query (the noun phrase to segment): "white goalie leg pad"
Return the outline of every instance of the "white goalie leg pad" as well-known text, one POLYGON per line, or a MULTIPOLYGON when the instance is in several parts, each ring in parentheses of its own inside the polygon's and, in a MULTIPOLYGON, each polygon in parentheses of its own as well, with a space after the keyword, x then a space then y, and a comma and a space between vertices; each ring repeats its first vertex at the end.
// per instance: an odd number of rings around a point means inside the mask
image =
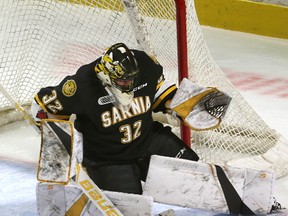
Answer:
POLYGON ((149 196, 134 194, 123 193, 117 192, 106 191, 104 192, 107 196, 123 214, 123 215, 128 216, 152 216, 153 211, 153 197, 149 196))
POLYGON ((37 186, 36 191, 37 203, 37 207, 39 216, 46 216, 50 215, 57 216, 61 216, 65 215, 66 210, 65 193, 65 188, 61 185, 56 185, 45 183, 38 183, 37 186))
MULTIPOLYGON (((88 198, 77 185, 71 184, 65 185, 46 183, 39 183, 37 186, 37 200, 38 210, 39 216, 62 216, 66 215, 73 216, 87 216, 104 215, 97 208, 88 198)), ((150 196, 139 195, 108 191, 104 191, 105 195, 110 199, 121 212, 123 215, 136 216, 152 216, 153 198, 150 196)), ((118 214, 109 214, 115 216, 118 214)))
POLYGON ((151 159, 148 174, 144 188, 143 194, 152 196, 156 202, 192 208, 210 210, 223 213, 243 214, 266 214, 270 213, 273 202, 273 185, 275 180, 273 174, 263 171, 259 171, 230 167, 222 167, 215 165, 185 160, 154 155, 151 159))
POLYGON ((81 189, 75 185, 66 185, 46 183, 39 183, 37 186, 37 203, 39 216, 62 216, 66 215, 73 216, 83 216, 102 215, 100 211, 88 200, 87 196, 83 193, 81 189))

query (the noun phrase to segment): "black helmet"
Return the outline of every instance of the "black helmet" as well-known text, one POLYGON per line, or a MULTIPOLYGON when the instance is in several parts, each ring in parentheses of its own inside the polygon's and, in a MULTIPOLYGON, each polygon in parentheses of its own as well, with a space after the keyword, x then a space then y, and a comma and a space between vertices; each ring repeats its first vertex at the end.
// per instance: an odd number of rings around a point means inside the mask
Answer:
POLYGON ((106 50, 101 59, 101 63, 104 67, 110 79, 112 86, 118 89, 122 92, 131 92, 134 88, 136 84, 139 73, 138 66, 137 68, 137 63, 132 52, 128 48, 125 44, 121 43, 117 43, 106 50))

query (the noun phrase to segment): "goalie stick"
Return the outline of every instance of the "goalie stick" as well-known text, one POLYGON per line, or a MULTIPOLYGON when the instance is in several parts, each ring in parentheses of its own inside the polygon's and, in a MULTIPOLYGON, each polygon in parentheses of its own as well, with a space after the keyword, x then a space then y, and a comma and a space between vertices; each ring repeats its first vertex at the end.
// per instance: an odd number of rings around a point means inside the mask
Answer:
POLYGON ((21 111, 24 117, 35 130, 38 133, 40 133, 40 131, 38 127, 36 122, 34 120, 26 111, 12 96, 4 87, 0 82, 0 90, 2 93, 10 102, 14 107, 17 110, 21 111))
MULTIPOLYGON (((123 215, 101 190, 90 178, 83 169, 80 163, 77 166, 76 181, 76 183, 92 202, 100 211, 104 216, 106 215, 113 216, 123 216, 123 215)), ((0 90, 3 94, 11 103, 17 110, 21 111, 24 117, 29 123, 36 131, 38 133, 40 133, 40 130, 37 124, 34 120, 26 111, 13 97, 3 86, 0 82, 0 90)))

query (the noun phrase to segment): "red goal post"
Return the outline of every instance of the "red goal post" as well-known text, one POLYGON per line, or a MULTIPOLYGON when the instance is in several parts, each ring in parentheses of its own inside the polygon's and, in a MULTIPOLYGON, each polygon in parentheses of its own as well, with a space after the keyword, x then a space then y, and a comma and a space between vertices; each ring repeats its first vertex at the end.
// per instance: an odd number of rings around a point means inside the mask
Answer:
MULTIPOLYGON (((185 0, 175 0, 176 15, 177 35, 177 39, 178 61, 178 75, 180 83, 183 78, 189 78, 188 75, 188 69, 187 42, 186 13, 186 5, 185 0)), ((191 134, 190 130, 187 126, 181 125, 181 136, 182 140, 187 144, 185 145, 191 146, 191 134)))
MULTIPOLYGON (((191 142, 191 147, 199 154, 202 161, 221 165, 226 164, 251 168, 270 170, 280 176, 288 173, 288 155, 287 140, 270 128, 248 104, 215 62, 211 56, 202 33, 202 28, 199 24, 193 0, 32 0, 24 0, 20 1, 0 1, 1 28, 0 71, 0 82, 3 86, 21 106, 29 105, 35 93, 42 87, 59 83, 67 75, 73 74, 82 65, 91 62, 101 54, 106 47, 118 42, 125 42, 129 48, 142 49, 151 54, 155 55, 164 68, 165 77, 177 83, 185 77, 204 86, 214 86, 227 93, 233 98, 224 120, 220 128, 208 131, 192 131, 185 129, 180 134, 178 125, 172 127, 174 132, 183 137, 186 142, 191 142)), ((2 124, 8 122, 6 115, 15 120, 17 116, 8 111, 14 109, 13 104, 0 92, 0 111, 2 124)), ((165 123, 171 123, 164 115, 165 123)))

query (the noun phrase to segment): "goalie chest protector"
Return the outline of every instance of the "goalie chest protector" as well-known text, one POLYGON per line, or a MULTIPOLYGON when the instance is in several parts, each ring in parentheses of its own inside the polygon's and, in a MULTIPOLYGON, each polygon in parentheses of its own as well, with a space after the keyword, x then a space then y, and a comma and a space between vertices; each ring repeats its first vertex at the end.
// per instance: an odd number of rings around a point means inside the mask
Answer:
MULTIPOLYGON (((128 161, 132 160, 138 157, 142 154, 141 149, 145 149, 143 143, 149 143, 149 135, 153 121, 151 113, 152 111, 153 103, 157 88, 158 80, 162 75, 162 66, 154 62, 145 52, 133 50, 134 55, 137 60, 140 73, 136 87, 134 89, 134 98, 130 109, 126 112, 121 111, 110 102, 104 104, 99 102, 103 97, 107 97, 108 94, 98 78, 94 69, 99 59, 87 65, 82 66, 75 75, 68 76, 57 86, 41 89, 37 96, 40 103, 48 112, 61 118, 67 118, 72 114, 76 114, 75 127, 77 130, 83 133, 84 143, 84 157, 93 160, 111 160, 111 155, 113 155, 113 160, 128 161), (61 108, 55 108, 56 105, 61 108)), ((167 100, 173 96, 173 94, 167 96, 167 100)))

